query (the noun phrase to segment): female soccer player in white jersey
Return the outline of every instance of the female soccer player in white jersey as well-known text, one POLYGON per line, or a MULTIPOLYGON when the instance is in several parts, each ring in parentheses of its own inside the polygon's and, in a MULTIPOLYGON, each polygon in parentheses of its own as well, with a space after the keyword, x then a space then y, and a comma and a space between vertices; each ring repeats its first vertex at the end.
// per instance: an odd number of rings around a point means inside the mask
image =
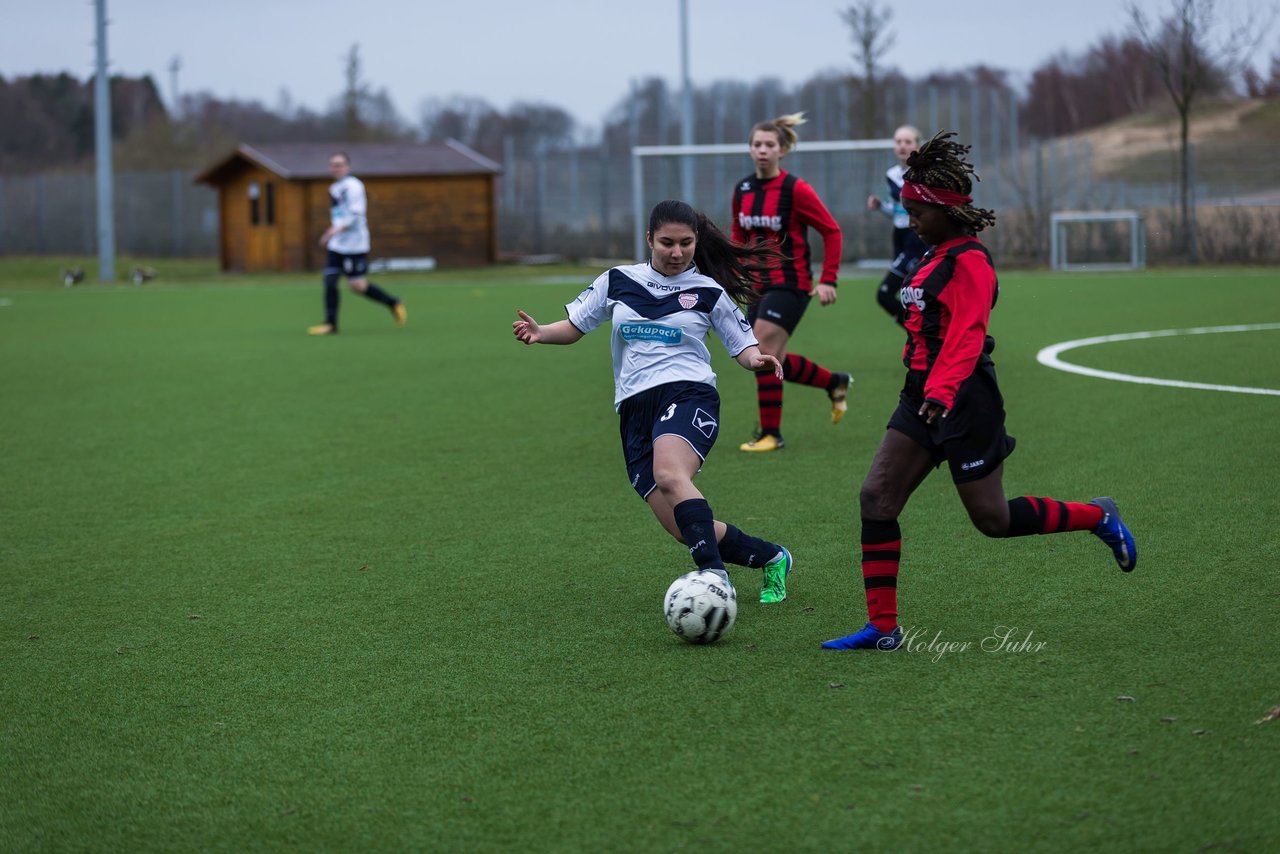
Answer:
POLYGON ((894 256, 889 268, 877 291, 877 302, 900 326, 904 321, 905 315, 899 296, 902 283, 919 262, 928 248, 909 225, 909 217, 900 198, 909 156, 920 147, 922 141, 919 130, 909 124, 895 129, 893 144, 898 163, 888 169, 885 174, 890 195, 887 201, 876 195, 868 196, 867 209, 880 211, 892 219, 893 227, 892 241, 894 256))
POLYGON ((764 570, 761 603, 783 602, 793 557, 785 547, 748 535, 732 525, 714 519, 712 510, 692 481, 718 437, 720 401, 704 338, 712 330, 739 364, 750 372, 770 370, 781 380, 782 366, 774 356, 763 354, 738 303, 754 299, 754 287, 776 261, 776 251, 765 247, 750 248, 735 244, 704 215, 682 201, 667 200, 652 209, 646 239, 652 255, 649 263, 616 267, 604 272, 566 308, 569 318, 542 326, 522 310, 513 325, 514 337, 526 344, 572 344, 606 322, 611 322, 615 393, 624 455, 631 484, 670 535, 688 546, 697 568, 716 572, 728 579, 725 562, 764 570))
POLYGON ((389 308, 399 326, 405 325, 407 313, 403 302, 367 279, 370 239, 367 221, 367 198, 364 184, 352 174, 348 156, 340 151, 330 156, 329 171, 334 180, 329 189, 331 224, 320 237, 319 244, 327 250, 324 278, 325 322, 308 328, 310 335, 332 335, 338 333, 338 315, 340 296, 337 280, 344 274, 352 290, 389 308))

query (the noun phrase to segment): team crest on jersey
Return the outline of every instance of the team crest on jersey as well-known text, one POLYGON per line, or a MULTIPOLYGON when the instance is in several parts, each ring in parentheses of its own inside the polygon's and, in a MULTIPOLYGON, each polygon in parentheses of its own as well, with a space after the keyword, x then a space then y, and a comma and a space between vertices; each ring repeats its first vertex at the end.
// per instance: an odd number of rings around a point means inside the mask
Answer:
POLYGON ((696 294, 688 293, 683 293, 678 296, 678 304, 684 309, 689 310, 694 308, 698 302, 698 297, 696 294))

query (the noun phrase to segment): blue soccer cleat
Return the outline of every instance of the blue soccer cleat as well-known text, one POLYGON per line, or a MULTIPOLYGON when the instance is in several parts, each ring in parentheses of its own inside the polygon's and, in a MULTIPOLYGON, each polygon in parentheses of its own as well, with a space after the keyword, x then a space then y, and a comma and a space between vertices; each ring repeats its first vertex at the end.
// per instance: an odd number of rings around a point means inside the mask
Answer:
POLYGON ((1111 548, 1116 561, 1123 572, 1130 572, 1135 568, 1137 559, 1136 544, 1130 531, 1121 519, 1117 505, 1110 497, 1100 497, 1088 502, 1101 508, 1104 513, 1103 518, 1093 533, 1111 548))
POLYGON ((891 632, 882 632, 869 622, 864 627, 854 634, 824 642, 821 647, 827 649, 845 650, 868 649, 891 651, 899 647, 904 639, 901 627, 895 626, 891 632))

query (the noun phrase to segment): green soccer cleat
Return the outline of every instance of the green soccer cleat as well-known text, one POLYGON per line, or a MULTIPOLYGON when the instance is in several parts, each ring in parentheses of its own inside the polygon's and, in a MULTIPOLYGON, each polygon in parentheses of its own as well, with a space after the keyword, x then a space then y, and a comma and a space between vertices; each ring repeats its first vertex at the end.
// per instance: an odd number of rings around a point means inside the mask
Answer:
POLYGON ((779 603, 786 599, 786 580, 794 562, 791 554, 785 547, 779 546, 781 551, 777 557, 767 563, 763 568, 763 583, 759 600, 763 604, 779 603))

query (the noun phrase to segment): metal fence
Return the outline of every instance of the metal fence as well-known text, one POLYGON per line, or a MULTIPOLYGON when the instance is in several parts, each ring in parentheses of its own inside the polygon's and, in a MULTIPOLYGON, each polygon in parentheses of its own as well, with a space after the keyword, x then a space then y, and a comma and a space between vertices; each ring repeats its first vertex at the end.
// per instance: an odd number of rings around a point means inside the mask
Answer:
MULTIPOLYGON (((1138 169, 1115 169, 1116 155, 1080 140, 1032 141, 1019 132, 1017 101, 1006 90, 914 85, 889 89, 886 112, 922 129, 953 128, 968 145, 981 180, 973 192, 979 205, 996 210, 999 224, 984 236, 1005 263, 1048 264, 1049 218, 1055 210, 1143 210, 1148 233, 1148 259, 1154 264, 1180 257, 1176 142, 1172 139, 1148 152, 1138 169)), ((675 96, 648 100, 634 98, 626 135, 590 145, 522 147, 514 138, 507 141, 497 192, 500 253, 507 257, 630 258, 639 224, 634 222, 633 146, 679 143, 675 96)), ((884 171, 894 162, 889 152, 805 152, 805 142, 856 138, 847 82, 832 78, 790 94, 779 88, 714 87, 700 94, 698 144, 742 144, 741 153, 696 158, 691 202, 727 229, 733 183, 752 170, 746 149, 746 135, 755 119, 801 108, 810 110, 799 147, 783 162, 786 168, 810 182, 843 227, 845 261, 884 259, 889 253, 888 219, 867 209, 867 196, 885 194, 884 171)), ((1240 144, 1213 164, 1194 163, 1194 191, 1203 261, 1280 262, 1280 248, 1266 236, 1280 217, 1280 191, 1268 194, 1258 189, 1280 184, 1266 144, 1240 144)), ((216 193, 185 172, 117 173, 115 192, 117 250, 123 254, 154 256, 212 256, 218 247, 216 193)), ((0 254, 93 254, 96 237, 93 175, 64 173, 0 177, 0 254)), ((679 157, 647 159, 640 208, 683 194, 679 157)), ((1104 236, 1072 250, 1073 256, 1104 262, 1116 250, 1104 236)))
MULTIPOLYGON (((168 257, 206 257, 218 254, 218 226, 217 195, 210 187, 193 184, 194 173, 181 171, 158 172, 125 172, 115 175, 114 209, 118 252, 130 255, 168 257)), ((0 254, 92 254, 96 252, 96 193, 94 176, 89 173, 51 173, 16 177, 0 176, 0 254)))

